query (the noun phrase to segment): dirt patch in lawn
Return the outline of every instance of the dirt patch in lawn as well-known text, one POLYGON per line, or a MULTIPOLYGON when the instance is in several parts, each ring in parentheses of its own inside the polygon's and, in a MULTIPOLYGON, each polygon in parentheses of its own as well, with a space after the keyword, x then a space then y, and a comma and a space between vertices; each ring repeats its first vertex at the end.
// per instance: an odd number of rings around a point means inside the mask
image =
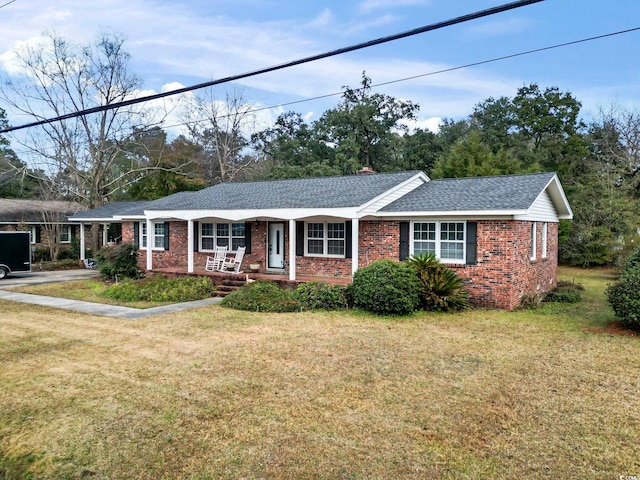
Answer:
POLYGON ((604 327, 597 327, 589 328, 585 329, 586 332, 603 334, 624 336, 640 338, 640 332, 630 329, 626 327, 619 322, 613 322, 604 327))

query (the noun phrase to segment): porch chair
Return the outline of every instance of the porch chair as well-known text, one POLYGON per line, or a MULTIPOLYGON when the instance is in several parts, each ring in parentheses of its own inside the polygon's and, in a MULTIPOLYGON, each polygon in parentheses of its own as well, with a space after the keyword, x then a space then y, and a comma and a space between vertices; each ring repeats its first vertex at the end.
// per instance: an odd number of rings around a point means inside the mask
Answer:
POLYGON ((205 270, 211 272, 215 271, 219 271, 224 263, 227 253, 227 246, 222 246, 224 247, 217 246, 214 251, 214 257, 208 256, 206 261, 205 270))
POLYGON ((245 253, 246 247, 238 247, 235 256, 230 257, 226 260, 222 262, 220 266, 219 271, 236 274, 242 273, 240 270, 243 258, 245 253))

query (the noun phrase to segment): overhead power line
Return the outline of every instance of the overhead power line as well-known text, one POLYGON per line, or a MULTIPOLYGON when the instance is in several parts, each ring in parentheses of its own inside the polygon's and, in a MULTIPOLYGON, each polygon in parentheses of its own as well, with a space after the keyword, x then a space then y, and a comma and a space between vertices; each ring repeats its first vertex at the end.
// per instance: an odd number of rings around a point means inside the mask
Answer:
POLYGON ((545 0, 521 0, 487 9, 407 31, 323 53, 241 74, 234 75, 170 91, 91 108, 55 117, 0 130, 0 133, 4 133, 55 122, 127 106, 167 97, 246 78, 276 71, 359 50, 454 25, 489 16, 544 1, 545 0))
MULTIPOLYGON (((388 85, 449 72, 500 61, 559 48, 570 46, 591 41, 598 40, 640 30, 640 26, 628 29, 609 33, 566 42, 515 53, 478 61, 434 71, 379 83, 372 84, 370 88, 375 88, 388 85)), ((309 102, 331 97, 343 95, 344 91, 315 96, 288 102, 268 106, 253 108, 246 111, 246 113, 254 113, 266 110, 309 102)), ((156 126, 161 125, 165 128, 179 127, 185 123, 166 125, 162 121, 149 126, 156 126)), ((209 121, 207 119, 195 120, 187 123, 194 124, 209 121)), ((15 151, 16 154, 30 153, 26 151, 15 151)), ((231 114, 221 116, 218 118, 226 118, 232 116, 231 114)))
MULTIPOLYGON (((636 31, 640 31, 640 26, 628 29, 609 33, 566 42, 501 56, 447 68, 388 81, 372 84, 370 88, 374 88, 399 83, 424 77, 436 75, 472 67, 496 62, 513 58, 560 48, 628 33, 636 31)), ((344 91, 339 92, 335 92, 273 105, 255 108, 247 110, 246 113, 253 113, 276 108, 314 101, 335 96, 343 95, 344 91)), ((182 123, 171 125, 162 125, 166 128, 177 127, 183 125, 182 123)), ((195 120, 188 123, 197 123, 207 121, 207 119, 195 120)), ((232 114, 219 116, 219 118, 227 118, 232 114)))
POLYGON ((17 0, 12 0, 8 2, 1 5, 0 4, 0 8, 6 7, 6 6, 10 5, 10 4, 15 2, 17 0))

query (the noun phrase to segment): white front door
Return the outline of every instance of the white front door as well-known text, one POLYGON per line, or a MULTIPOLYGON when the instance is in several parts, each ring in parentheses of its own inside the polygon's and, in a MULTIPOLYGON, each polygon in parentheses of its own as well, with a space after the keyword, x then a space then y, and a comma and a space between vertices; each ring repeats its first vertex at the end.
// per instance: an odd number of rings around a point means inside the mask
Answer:
POLYGON ((279 269, 284 269, 284 223, 269 223, 268 234, 268 268, 279 269))

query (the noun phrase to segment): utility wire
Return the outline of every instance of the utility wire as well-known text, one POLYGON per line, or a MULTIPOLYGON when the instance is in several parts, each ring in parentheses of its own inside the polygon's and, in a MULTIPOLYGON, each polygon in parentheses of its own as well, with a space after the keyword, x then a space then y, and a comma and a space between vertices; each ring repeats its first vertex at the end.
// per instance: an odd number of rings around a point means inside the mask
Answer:
MULTIPOLYGON (((430 72, 380 83, 372 84, 370 88, 375 88, 388 85, 449 72, 491 63, 550 50, 574 45, 615 36, 640 30, 640 26, 628 29, 610 33, 599 35, 539 48, 470 63, 430 72)), ((343 95, 344 92, 336 92, 268 106, 249 109, 244 113, 254 113, 266 110, 309 102, 336 96, 343 95)), ((149 127, 161 125, 166 128, 178 127, 184 125, 184 123, 165 125, 163 121, 153 124, 149 127)), ((201 119, 188 122, 190 124, 194 124, 207 121, 207 119, 201 119)), ((234 114, 221 115, 219 118, 228 118, 234 114)), ((15 154, 30 153, 27 151, 14 151, 15 154)))
MULTIPOLYGON (((632 32, 640 30, 640 26, 620 31, 590 37, 539 48, 479 61, 416 75, 374 84, 371 85, 371 88, 379 87, 435 75, 491 63, 536 53, 569 46, 632 32)), ((288 106, 318 100, 335 96, 339 96, 345 93, 342 91, 307 98, 274 105, 255 108, 247 110, 245 113, 253 113, 280 107, 288 106)), ((185 123, 170 125, 162 125, 166 128, 178 127, 185 123)), ((187 123, 192 124, 207 121, 206 119, 192 121, 187 123)), ((223 115, 217 118, 227 118, 234 114, 223 115)), ((357 88, 353 90, 361 90, 357 88)))
POLYGON ((435 30, 481 18, 540 2, 545 0, 521 0, 517 1, 432 24, 407 31, 323 53, 277 65, 198 84, 192 86, 147 96, 95 107, 51 118, 0 130, 0 133, 6 133, 22 129, 41 125, 131 105, 162 98, 233 81, 276 71, 358 50, 435 30))
POLYGON ((0 8, 6 7, 6 6, 10 5, 10 4, 15 2, 17 0, 12 0, 2 5, 0 5, 0 8))

